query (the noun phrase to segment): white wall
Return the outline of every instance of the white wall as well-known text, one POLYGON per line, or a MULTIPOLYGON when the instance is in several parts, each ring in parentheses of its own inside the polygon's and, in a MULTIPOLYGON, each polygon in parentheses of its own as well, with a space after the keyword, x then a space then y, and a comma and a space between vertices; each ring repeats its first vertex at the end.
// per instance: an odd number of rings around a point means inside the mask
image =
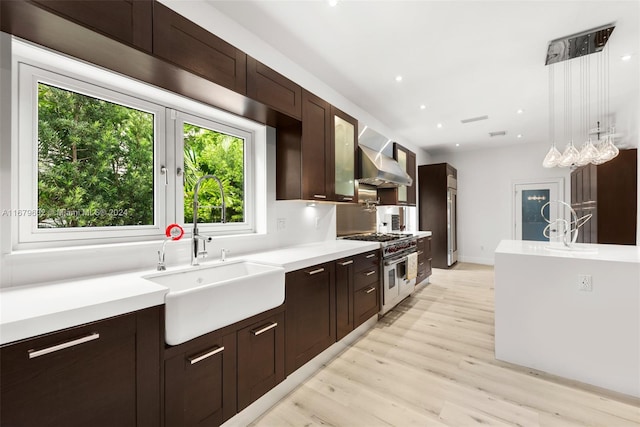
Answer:
POLYGON ((565 182, 565 201, 570 197, 570 172, 568 168, 544 169, 541 164, 544 157, 549 148, 545 142, 541 144, 522 144, 497 148, 435 155, 431 157, 432 163, 447 162, 454 166, 458 173, 458 253, 459 261, 493 265, 494 261, 494 251, 501 239, 513 239, 513 203, 512 186, 514 180, 530 180, 534 183, 537 179, 548 178, 563 178, 565 182))

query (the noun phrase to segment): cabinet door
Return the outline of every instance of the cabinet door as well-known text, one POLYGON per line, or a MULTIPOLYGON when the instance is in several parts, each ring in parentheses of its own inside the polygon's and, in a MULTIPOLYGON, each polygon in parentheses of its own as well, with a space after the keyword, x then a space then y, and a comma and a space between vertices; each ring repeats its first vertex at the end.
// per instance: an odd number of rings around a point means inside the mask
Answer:
POLYGON ((332 130, 332 167, 331 182, 328 184, 333 187, 332 198, 336 201, 352 202, 355 198, 355 180, 356 158, 357 143, 356 138, 357 120, 332 106, 333 125, 332 130))
POLYGON ((241 94, 246 94, 246 54, 233 46, 159 3, 155 1, 153 9, 153 54, 158 56, 211 81, 241 94))
POLYGON ((346 258, 336 261, 336 341, 339 341, 352 331, 354 326, 353 305, 354 281, 354 258, 346 258))
POLYGON ((250 56, 247 56, 247 96, 252 98, 275 109, 298 119, 300 119, 302 114, 301 104, 302 100, 302 88, 293 82, 250 56))
POLYGON ((310 200, 331 200, 330 190, 327 186, 327 177, 332 176, 333 171, 328 170, 331 151, 329 143, 331 128, 331 109, 330 104, 318 97, 306 91, 303 91, 302 122, 301 160, 302 166, 302 198, 310 200))
POLYGON ((336 313, 334 263, 330 262, 287 274, 285 285, 285 301, 286 307, 285 324, 286 332, 285 347, 286 375, 288 375, 300 367, 334 343, 336 335, 336 313))
POLYGON ((152 0, 138 0, 132 1, 116 0, 71 1, 65 0, 33 0, 36 4, 57 14, 125 43, 139 48, 148 52, 152 51, 152 16, 153 4, 152 0))
MULTIPOLYGON (((136 336, 136 314, 127 315, 78 327, 9 345, 0 349, 0 399, 1 405, 0 422, 1 426, 68 426, 157 426, 160 402, 151 402, 150 406, 138 407, 137 398, 149 402, 146 384, 138 382, 137 377, 141 363, 146 363, 157 376, 159 364, 159 315, 156 311, 154 329, 139 332, 153 341, 150 360, 137 360, 149 356, 144 347, 138 347, 136 336), (144 421, 136 414, 138 410, 157 411, 144 421)), ((158 401, 159 391, 156 387, 154 396, 158 401)))
POLYGON ((407 152, 407 172, 413 181, 412 185, 407 187, 407 205, 412 206, 416 206, 417 197, 416 192, 416 155, 412 152, 407 152))
POLYGON ((223 336, 205 336, 184 344, 185 351, 165 361, 165 427, 209 427, 218 426, 236 413, 236 337, 234 332, 223 336))
POLYGON ((238 411, 240 411, 271 389, 285 378, 284 353, 284 311, 267 318, 237 331, 238 355, 238 411))

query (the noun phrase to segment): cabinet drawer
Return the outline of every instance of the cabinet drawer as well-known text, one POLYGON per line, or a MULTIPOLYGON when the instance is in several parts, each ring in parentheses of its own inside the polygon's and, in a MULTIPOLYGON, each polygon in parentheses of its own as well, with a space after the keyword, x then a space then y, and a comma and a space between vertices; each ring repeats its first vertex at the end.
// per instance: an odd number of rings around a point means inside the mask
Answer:
POLYGON ((378 294, 379 284, 375 283, 365 287, 355 292, 354 299, 354 328, 360 325, 365 321, 379 311, 379 292, 378 294))
POLYGON ((355 273, 354 286, 354 290, 357 291, 371 284, 377 284, 379 281, 379 266, 375 265, 368 269, 363 270, 355 273))
POLYGON ((379 267, 379 263, 380 259, 379 250, 375 250, 356 256, 354 260, 354 271, 359 272, 363 270, 370 270, 379 267))

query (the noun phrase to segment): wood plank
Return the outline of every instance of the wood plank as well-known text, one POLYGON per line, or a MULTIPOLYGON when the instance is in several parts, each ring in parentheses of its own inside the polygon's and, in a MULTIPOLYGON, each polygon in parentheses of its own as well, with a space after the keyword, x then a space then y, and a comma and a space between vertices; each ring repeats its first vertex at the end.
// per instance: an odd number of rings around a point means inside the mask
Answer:
POLYGON ((640 399, 496 360, 494 356, 493 269, 487 266, 459 263, 449 270, 434 269, 431 284, 420 289, 390 312, 371 330, 253 424, 257 426, 285 426, 290 425, 389 426, 435 425, 460 426, 484 425, 545 426, 640 426, 640 399))

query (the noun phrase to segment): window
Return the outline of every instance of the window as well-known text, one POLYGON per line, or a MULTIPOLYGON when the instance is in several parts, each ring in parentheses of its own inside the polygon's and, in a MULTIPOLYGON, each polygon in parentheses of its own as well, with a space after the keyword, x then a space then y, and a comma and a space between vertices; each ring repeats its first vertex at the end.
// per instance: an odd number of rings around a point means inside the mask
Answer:
POLYGON ((197 217, 202 230, 210 229, 227 232, 251 229, 253 204, 246 194, 251 193, 252 168, 247 166, 252 164, 253 140, 251 133, 240 129, 182 112, 176 112, 176 132, 177 136, 176 155, 177 162, 183 173, 182 188, 178 189, 179 195, 176 204, 176 216, 179 222, 187 224, 193 223, 193 210, 194 188, 199 178, 206 175, 214 175, 222 182, 225 199, 225 222, 223 226, 222 218, 222 206, 218 184, 212 179, 202 181, 198 196, 199 206, 197 217))
MULTIPOLYGON (((217 183, 213 180, 204 180, 200 188, 198 218, 202 232, 225 234, 254 232, 256 215, 256 186, 267 185, 256 181, 256 170, 263 172, 263 166, 256 163, 254 139, 267 135, 264 126, 68 58, 14 41, 14 73, 17 90, 14 94, 14 105, 17 109, 18 132, 13 142, 12 177, 12 217, 18 231, 12 239, 15 249, 91 243, 107 243, 163 237, 167 225, 175 221, 190 228, 193 218, 194 185, 203 175, 215 175, 224 186, 225 222, 222 221, 222 203, 217 183)), ((259 159, 266 161, 263 147, 259 159)))
POLYGON ((38 81, 38 159, 37 198, 38 228, 85 227, 110 227, 154 224, 153 164, 154 144, 154 114, 43 83, 38 81))

